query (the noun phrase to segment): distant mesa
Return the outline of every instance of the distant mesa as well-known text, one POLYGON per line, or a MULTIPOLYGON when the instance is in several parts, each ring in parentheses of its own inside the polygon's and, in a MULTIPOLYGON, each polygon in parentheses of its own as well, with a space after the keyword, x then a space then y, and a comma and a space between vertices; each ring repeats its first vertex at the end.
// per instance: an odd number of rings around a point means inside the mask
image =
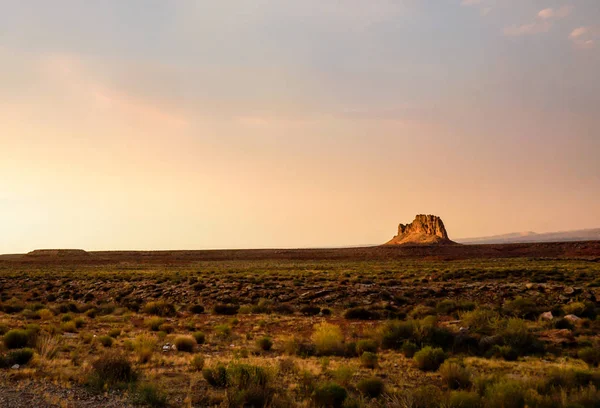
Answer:
POLYGON ((56 258, 63 258, 86 257, 90 254, 84 250, 78 249, 39 249, 27 253, 27 256, 33 257, 56 258))
POLYGON ((416 216, 413 222, 406 225, 400 224, 398 228, 398 234, 384 245, 441 245, 456 244, 449 238, 443 222, 440 217, 433 215, 421 215, 416 216))

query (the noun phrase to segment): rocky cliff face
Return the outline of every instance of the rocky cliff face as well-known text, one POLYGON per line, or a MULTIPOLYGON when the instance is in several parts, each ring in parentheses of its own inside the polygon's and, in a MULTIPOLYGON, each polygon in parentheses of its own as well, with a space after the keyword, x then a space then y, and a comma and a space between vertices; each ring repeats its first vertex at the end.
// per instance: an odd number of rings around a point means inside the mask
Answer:
POLYGON ((443 244, 454 244, 449 238, 443 222, 440 217, 432 215, 417 215, 412 223, 404 225, 400 224, 398 228, 398 234, 385 245, 402 245, 407 244, 420 245, 443 244))

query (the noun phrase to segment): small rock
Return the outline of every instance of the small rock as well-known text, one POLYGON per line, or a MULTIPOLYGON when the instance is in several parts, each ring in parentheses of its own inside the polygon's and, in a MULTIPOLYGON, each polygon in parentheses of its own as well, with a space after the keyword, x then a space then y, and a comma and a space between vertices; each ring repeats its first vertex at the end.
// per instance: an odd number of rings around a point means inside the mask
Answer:
POLYGON ((540 315, 540 319, 545 320, 551 320, 553 319, 553 315, 551 311, 547 311, 549 312, 545 312, 540 315))
POLYGON ((582 319, 577 316, 572 314, 569 314, 564 317, 565 319, 572 322, 576 322, 582 319))
POLYGON ((10 368, 13 369, 19 369, 20 367, 20 365, 19 364, 15 364, 10 368))

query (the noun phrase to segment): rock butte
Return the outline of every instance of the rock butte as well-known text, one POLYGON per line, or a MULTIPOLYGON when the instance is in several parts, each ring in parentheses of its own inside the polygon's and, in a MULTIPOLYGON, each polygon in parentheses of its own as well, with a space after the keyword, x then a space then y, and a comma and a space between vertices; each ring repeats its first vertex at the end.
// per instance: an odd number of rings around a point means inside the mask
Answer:
POLYGON ((406 225, 400 224, 398 228, 398 234, 384 245, 440 245, 457 244, 450 240, 444 225, 440 217, 433 215, 425 215, 421 214, 416 216, 412 223, 406 225))

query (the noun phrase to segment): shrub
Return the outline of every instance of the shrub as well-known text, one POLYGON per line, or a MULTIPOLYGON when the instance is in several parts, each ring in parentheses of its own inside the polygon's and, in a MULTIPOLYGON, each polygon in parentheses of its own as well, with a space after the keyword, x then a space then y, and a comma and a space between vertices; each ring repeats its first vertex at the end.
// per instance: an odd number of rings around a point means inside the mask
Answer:
POLYGON ((443 315, 448 315, 454 312, 457 308, 458 307, 455 301, 448 299, 447 299, 440 301, 436 306, 436 310, 438 314, 443 315))
POLYGON ((265 336, 257 340, 257 344, 256 342, 258 348, 264 351, 268 351, 271 350, 273 343, 270 337, 265 336))
POLYGON ((228 383, 227 397, 229 406, 242 407, 264 407, 269 406, 273 395, 273 390, 269 385, 269 374, 263 367, 244 364, 233 364, 227 369, 228 383))
POLYGON ((205 309, 204 306, 198 304, 194 304, 189 307, 189 311, 194 314, 203 314, 205 309))
POLYGON ((520 296, 511 301, 506 301, 503 306, 503 311, 508 314, 516 317, 532 319, 538 316, 540 312, 540 308, 535 300, 531 298, 524 298, 520 296))
POLYGON ((98 340, 104 347, 109 348, 112 346, 113 342, 113 338, 107 335, 102 336, 98 337, 98 340))
POLYGON ((71 333, 75 333, 77 330, 76 323, 73 321, 68 321, 61 324, 61 330, 65 332, 71 333))
POLYGON ((344 337, 339 326, 338 326, 324 322, 319 324, 315 325, 315 330, 312 336, 312 339, 316 348, 317 354, 322 355, 338 355, 343 354, 343 343, 344 337))
POLYGON ((418 351, 418 347, 414 343, 409 341, 405 341, 402 345, 401 350, 404 355, 408 358, 412 358, 417 351, 418 351))
POLYGON ((345 311, 344 318, 351 320, 375 320, 379 318, 379 314, 377 312, 371 311, 363 307, 355 307, 345 311))
POLYGON ((164 324, 165 320, 163 318, 159 317, 153 317, 145 321, 145 325, 153 331, 159 331, 161 325, 164 324))
POLYGON ((356 344, 356 353, 358 353, 358 355, 362 355, 363 352, 367 352, 376 353, 378 348, 378 347, 377 343, 373 340, 369 339, 362 339, 364 340, 359 340, 356 344))
POLYGON ((169 334, 174 332, 175 331, 175 327, 172 324, 168 323, 164 323, 159 326, 159 331, 162 332, 169 334))
POLYGON ((361 360, 361 365, 366 368, 373 369, 377 366, 378 358, 376 354, 371 352, 365 352, 361 355, 360 362, 361 360))
POLYGON ((216 388, 223 388, 227 386, 227 370, 225 366, 219 363, 216 367, 210 368, 205 368, 202 370, 202 374, 205 380, 212 386, 216 388))
POLYGON ((470 332, 486 335, 489 335, 493 333, 495 325, 499 319, 498 313, 488 309, 476 309, 474 310, 465 312, 459 315, 463 324, 469 328, 470 332))
POLYGON ((586 347, 578 350, 578 357, 589 365, 595 367, 600 364, 600 348, 596 347, 586 347))
POLYGON ((115 352, 107 352, 92 363, 92 370, 89 384, 102 390, 106 386, 115 386, 135 381, 136 375, 128 359, 122 354, 115 352))
POLYGON ((186 336, 178 336, 174 341, 174 343, 178 351, 185 352, 189 352, 189 353, 193 352, 196 342, 194 338, 186 336))
POLYGON ((481 398, 476 392, 460 391, 452 391, 448 399, 448 408, 481 408, 481 398))
POLYGON ((294 313, 294 309, 292 305, 285 303, 281 304, 276 304, 273 309, 276 313, 283 315, 290 315, 294 313))
POLYGON ((495 345, 492 350, 495 357, 498 357, 503 359, 507 361, 515 361, 517 360, 519 356, 519 352, 513 348, 514 347, 503 345, 505 346, 495 345))
POLYGON ((156 340, 153 338, 146 335, 142 335, 137 337, 133 344, 133 348, 138 357, 139 363, 145 363, 149 362, 156 346, 156 340))
POLYGON ((200 345, 205 343, 205 335, 203 332, 197 331, 192 334, 192 337, 195 339, 196 343, 200 345))
POLYGON ((415 353, 414 357, 417 367, 423 371, 433 371, 437 370, 444 361, 446 357, 444 351, 440 348, 433 348, 428 346, 415 353))
POLYGON ((345 365, 340 366, 331 372, 333 379, 338 383, 342 385, 349 385, 355 373, 355 371, 352 367, 345 365))
POLYGON ((48 309, 42 309, 37 312, 42 320, 49 320, 55 315, 48 309))
POLYGON ((150 383, 146 383, 137 387, 134 392, 132 398, 132 402, 137 405, 143 405, 155 408, 159 408, 167 406, 168 399, 166 394, 155 385, 150 383))
POLYGON ((319 314, 321 310, 320 308, 315 306, 308 305, 300 308, 300 313, 306 316, 314 316, 319 314))
POLYGON ((9 359, 12 364, 26 365, 32 358, 34 354, 33 350, 29 348, 24 348, 22 349, 14 350, 9 353, 9 359))
POLYGON ((176 310, 174 304, 163 301, 157 301, 155 302, 150 302, 143 306, 143 311, 144 313, 158 316, 163 317, 171 317, 176 315, 176 310))
POLYGON ((23 348, 27 346, 29 341, 29 334, 24 330, 18 329, 14 329, 9 331, 4 335, 3 340, 4 344, 7 349, 14 349, 23 348))
POLYGON ((439 371, 445 384, 451 389, 460 389, 469 388, 472 384, 470 371, 465 367, 455 362, 451 361, 445 361, 440 367, 439 371))
POLYGON ((380 332, 381 346, 386 349, 395 349, 397 350, 401 348, 405 341, 413 339, 415 328, 415 322, 411 320, 407 321, 392 321, 385 324, 381 327, 380 332))
POLYGON ((341 408, 348 395, 346 389, 337 384, 333 383, 329 383, 318 387, 314 390, 313 395, 313 402, 316 407, 331 408, 341 408))
POLYGON ((190 364, 193 370, 197 371, 201 371, 204 367, 205 361, 203 356, 199 354, 197 354, 191 359, 190 364))
POLYGON ((220 324, 222 325, 218 325, 214 328, 218 336, 222 338, 228 338, 232 335, 232 330, 230 326, 226 324, 220 324))
POLYGON ((113 338, 116 338, 120 336, 121 334, 121 329, 115 328, 116 329, 111 329, 108 333, 109 336, 113 338))
POLYGON ((563 306, 563 310, 566 315, 571 314, 573 314, 577 316, 582 316, 584 313, 586 309, 586 305, 582 302, 573 302, 563 306))
POLYGON ((524 384, 515 380, 502 380, 492 384, 486 389, 485 396, 485 408, 521 408, 525 406, 525 389, 524 384))
POLYGON ((361 380, 357 385, 357 389, 363 394, 371 398, 376 398, 380 396, 384 391, 384 383, 380 378, 376 377, 371 377, 361 380))
POLYGON ((222 315, 234 315, 238 313, 240 306, 235 304, 217 304, 213 307, 213 311, 215 314, 222 315))
POLYGON ((432 385, 428 385, 420 387, 413 391, 409 399, 409 403, 403 405, 413 408, 430 408, 439 406, 442 398, 442 394, 441 390, 437 387, 432 385))

